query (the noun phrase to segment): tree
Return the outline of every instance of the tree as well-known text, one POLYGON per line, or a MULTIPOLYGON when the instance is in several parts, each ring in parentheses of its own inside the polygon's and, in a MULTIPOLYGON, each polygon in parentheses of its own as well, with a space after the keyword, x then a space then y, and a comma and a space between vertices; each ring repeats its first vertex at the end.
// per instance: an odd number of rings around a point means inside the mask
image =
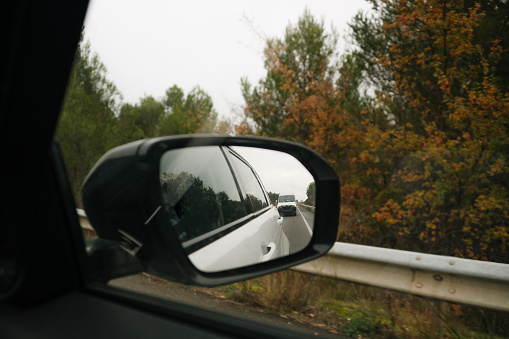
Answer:
POLYGON ((186 97, 184 91, 176 85, 174 85, 166 91, 166 96, 162 102, 165 108, 165 114, 160 123, 157 133, 159 136, 180 134, 199 133, 209 133, 213 132, 217 121, 217 114, 214 109, 211 97, 203 90, 199 87, 194 87, 186 97))
POLYGON ((404 103, 397 107, 407 113, 396 116, 392 125, 381 126, 371 121, 365 124, 365 149, 354 159, 359 177, 345 186, 351 198, 342 200, 352 205, 348 209, 354 213, 344 236, 373 245, 504 262, 509 262, 509 217, 507 213, 509 182, 506 178, 509 173, 508 153, 509 145, 509 95, 500 84, 497 77, 501 49, 498 40, 492 41, 489 48, 479 45, 476 34, 485 15, 478 3, 467 9, 461 2, 413 0, 415 1, 383 1, 379 9, 383 21, 371 21, 370 25, 379 24, 377 44, 368 45, 366 35, 362 35, 362 46, 376 52, 377 60, 371 61, 378 64, 371 69, 374 75, 377 69, 382 69, 375 79, 389 79, 381 82, 377 94, 390 100, 378 100, 390 117, 394 109, 394 100, 404 103))
MULTIPOLYGON (((487 0, 481 1, 469 0, 465 0, 464 8, 467 10, 473 7, 477 4, 480 5, 480 10, 483 15, 479 22, 479 26, 474 32, 474 39, 476 44, 480 45, 486 55, 490 52, 493 42, 497 41, 500 47, 500 61, 505 60, 509 60, 509 31, 507 28, 509 25, 509 3, 505 0, 487 0)), ((494 80, 502 92, 507 92, 509 89, 509 64, 506 62, 499 62, 493 66, 494 80)))
POLYGON ((307 198, 305 202, 307 204, 313 206, 315 206, 316 200, 316 187, 315 182, 311 182, 308 186, 306 192, 307 198))
POLYGON ((140 131, 144 137, 152 137, 156 135, 157 129, 158 126, 165 113, 165 108, 163 103, 156 101, 153 97, 150 96, 140 99, 140 104, 133 105, 129 104, 124 104, 121 109, 118 118, 120 124, 129 124, 133 130, 135 126, 140 131))
POLYGON ((278 202, 279 193, 267 192, 269 196, 270 201, 272 205, 277 206, 278 202))
MULTIPOLYGON (((311 116, 310 106, 314 104, 306 100, 315 101, 311 98, 316 95, 320 83, 332 83, 335 75, 334 63, 337 40, 337 34, 334 30, 326 32, 323 21, 319 23, 307 9, 299 19, 297 25, 290 25, 286 30, 284 39, 268 39, 265 51, 265 67, 267 74, 265 78, 260 81, 257 87, 253 87, 246 78, 241 80, 243 97, 246 103, 244 110, 246 121, 253 120, 255 133, 261 135, 278 136, 301 142, 307 142, 310 136, 311 116)), ((243 130, 249 130, 244 126, 243 130)))
POLYGON ((115 143, 117 145, 121 145, 133 141, 156 136, 158 126, 164 114, 164 106, 153 98, 154 97, 150 97, 140 98, 140 104, 131 105, 127 103, 122 105, 120 112, 116 120, 114 133, 115 143))
POLYGON ((361 73, 345 62, 343 68, 338 68, 337 43, 338 36, 332 27, 329 33, 322 22, 316 20, 307 9, 295 25, 289 25, 283 39, 268 39, 265 51, 265 66, 267 74, 254 89, 246 79, 242 79, 242 90, 245 101, 244 113, 245 117, 241 124, 237 126, 237 133, 250 133, 288 139, 306 144, 324 156, 338 171, 342 176, 349 172, 348 158, 362 139, 362 132, 357 126, 360 122, 363 109, 358 104, 362 101, 358 95, 361 73), (355 109, 355 115, 349 113, 346 109, 355 109))
POLYGON ((115 113, 121 97, 115 86, 106 76, 107 72, 105 67, 100 61, 98 55, 91 53, 89 43, 82 43, 78 46, 58 127, 56 137, 59 142, 67 168, 70 182, 78 201, 81 184, 88 172, 101 155, 114 145, 113 133, 115 122, 115 113))

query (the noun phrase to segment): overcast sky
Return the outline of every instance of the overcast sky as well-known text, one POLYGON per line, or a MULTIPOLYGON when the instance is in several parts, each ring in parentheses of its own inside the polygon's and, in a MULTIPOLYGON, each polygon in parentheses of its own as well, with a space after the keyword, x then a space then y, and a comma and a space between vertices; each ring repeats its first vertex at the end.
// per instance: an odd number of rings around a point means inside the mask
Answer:
MULTIPOLYGON (((309 184, 315 180, 305 167, 291 155, 278 151, 248 147, 235 146, 231 147, 248 162, 258 175, 266 191, 281 194, 294 194, 299 201, 303 201, 308 198, 306 192, 309 184)), ((161 159, 161 173, 165 172, 178 174, 182 172, 187 172, 203 180, 205 185, 219 192, 223 190, 230 194, 228 188, 233 182, 233 178, 218 174, 212 177, 210 170, 216 172, 227 164, 223 161, 218 161, 218 157, 223 157, 218 146, 206 146, 172 150, 167 152, 161 159)))
POLYGON ((91 0, 85 23, 85 39, 90 42, 92 51, 97 52, 108 71, 108 77, 117 87, 124 97, 124 102, 137 103, 142 96, 150 95, 158 99, 164 96, 165 91, 174 84, 184 89, 186 95, 197 84, 212 97, 216 111, 222 116, 232 117, 231 107, 239 107, 244 103, 241 95, 240 78, 247 77, 254 84, 265 75, 263 64, 264 37, 282 37, 289 23, 295 24, 307 7, 315 17, 324 19, 326 29, 332 24, 340 34, 340 50, 345 49, 344 34, 348 23, 359 10, 369 10, 370 6, 365 0, 254 0, 185 1, 129 0, 91 0))

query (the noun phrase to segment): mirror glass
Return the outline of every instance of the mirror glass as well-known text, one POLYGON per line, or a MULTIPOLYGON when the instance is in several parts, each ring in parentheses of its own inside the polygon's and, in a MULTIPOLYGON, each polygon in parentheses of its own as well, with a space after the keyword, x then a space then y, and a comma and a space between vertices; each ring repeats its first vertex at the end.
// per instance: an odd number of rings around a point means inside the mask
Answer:
POLYGON ((200 270, 206 272, 215 272, 242 267, 274 259, 300 251, 307 246, 312 236, 314 223, 315 187, 314 178, 304 166, 291 155, 278 151, 249 147, 205 146, 170 150, 164 153, 160 162, 160 181, 163 206, 168 219, 168 224, 175 232, 190 260, 200 270))

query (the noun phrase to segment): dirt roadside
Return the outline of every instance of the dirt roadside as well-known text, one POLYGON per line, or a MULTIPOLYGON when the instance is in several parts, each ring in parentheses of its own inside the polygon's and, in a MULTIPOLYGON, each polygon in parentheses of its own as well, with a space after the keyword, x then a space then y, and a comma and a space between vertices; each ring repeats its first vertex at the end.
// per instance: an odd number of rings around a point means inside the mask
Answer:
POLYGON ((206 309, 264 324, 270 324, 274 326, 291 329, 309 337, 330 338, 345 338, 336 333, 327 330, 325 325, 321 324, 312 324, 311 321, 303 321, 300 317, 296 317, 289 314, 276 314, 255 306, 247 305, 225 299, 219 290, 211 288, 202 288, 186 286, 143 274, 140 274, 112 280, 109 285, 119 288, 143 294, 149 295, 206 309))

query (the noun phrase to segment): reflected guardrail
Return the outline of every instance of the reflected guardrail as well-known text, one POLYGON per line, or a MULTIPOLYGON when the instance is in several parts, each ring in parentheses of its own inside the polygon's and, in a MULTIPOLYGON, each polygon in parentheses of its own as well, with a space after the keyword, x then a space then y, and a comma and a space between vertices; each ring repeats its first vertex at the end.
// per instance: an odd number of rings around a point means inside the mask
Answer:
POLYGON ((300 203, 298 203, 298 205, 303 207, 312 212, 315 212, 316 208, 315 206, 307 205, 300 203))
MULTIPOLYGON (((293 267, 292 269, 300 271, 363 284, 451 302, 465 304, 509 312, 509 265, 458 258, 360 245, 337 242, 327 255, 316 260, 293 267)), ((84 230, 93 231, 84 211, 77 208, 81 226, 84 230)))
POLYGON ((78 215, 80 224, 82 229, 84 229, 88 231, 95 231, 89 222, 85 212, 83 209, 76 209, 77 215, 78 215))

